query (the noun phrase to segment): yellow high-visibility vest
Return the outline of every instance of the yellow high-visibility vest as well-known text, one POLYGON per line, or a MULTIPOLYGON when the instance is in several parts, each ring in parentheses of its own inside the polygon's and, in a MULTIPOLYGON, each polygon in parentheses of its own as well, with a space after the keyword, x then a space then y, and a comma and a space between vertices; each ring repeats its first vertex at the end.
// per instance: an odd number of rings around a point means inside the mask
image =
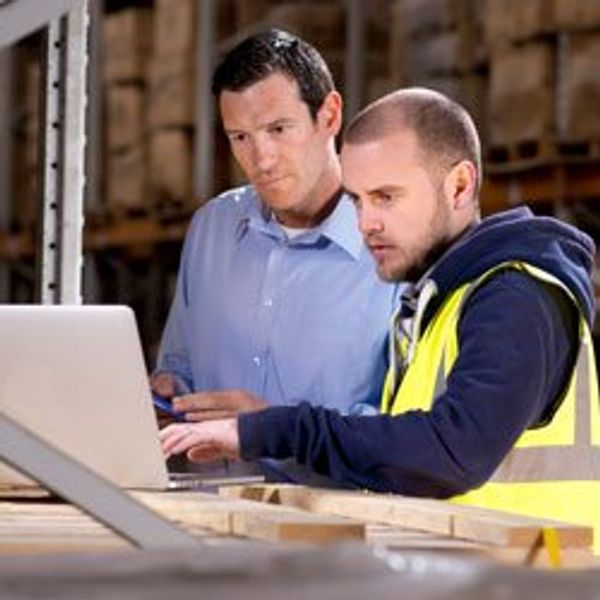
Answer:
MULTIPOLYGON (((555 519, 594 527, 594 552, 600 555, 600 415, 598 381, 590 330, 580 310, 580 346, 577 360, 560 406, 549 423, 542 427, 525 431, 488 481, 479 488, 450 500, 457 503, 474 505, 542 518, 555 519)), ((533 266, 519 262, 508 262, 491 269, 476 280, 465 284, 450 294, 436 313, 424 332, 409 350, 407 340, 402 341, 398 349, 402 355, 411 354, 411 358, 395 394, 393 390, 394 373, 390 369, 384 386, 381 411, 395 416, 411 410, 430 410, 435 400, 445 389, 445 383, 459 352, 457 326, 466 298, 483 283, 503 269, 521 270, 540 280, 560 287, 573 299, 573 293, 557 278, 533 266)), ((423 306, 414 319, 420 319, 424 311, 423 306)))

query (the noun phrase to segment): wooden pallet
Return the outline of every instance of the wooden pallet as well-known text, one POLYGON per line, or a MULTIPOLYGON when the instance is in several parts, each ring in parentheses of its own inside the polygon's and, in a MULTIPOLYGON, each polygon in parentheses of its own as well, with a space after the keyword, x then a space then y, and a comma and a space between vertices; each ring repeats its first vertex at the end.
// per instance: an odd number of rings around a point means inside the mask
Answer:
POLYGON ((315 514, 293 507, 261 504, 240 498, 225 498, 212 494, 196 492, 155 493, 149 492, 135 492, 133 496, 160 514, 187 528, 199 528, 212 530, 220 534, 281 542, 286 541, 296 541, 322 544, 352 540, 364 540, 366 536, 366 526, 362 521, 344 516, 315 514))
POLYGON ((406 548, 414 546, 414 537, 402 538, 408 532, 422 532, 432 536, 427 539, 428 547, 447 550, 451 548, 476 551, 507 562, 534 566, 554 566, 587 567, 597 563, 592 554, 593 530, 588 527, 515 515, 486 509, 456 505, 442 501, 377 494, 316 489, 297 486, 256 484, 249 486, 233 486, 222 488, 219 493, 228 498, 242 498, 260 502, 299 508, 316 514, 333 515, 355 518, 372 525, 386 525, 385 536, 400 534, 398 547, 406 548))
MULTIPOLYGON (((542 567, 557 566, 580 568, 599 565, 591 553, 592 532, 590 528, 511 515, 494 511, 458 506, 440 501, 377 494, 316 489, 298 486, 257 484, 248 486, 228 486, 221 489, 219 495, 196 492, 132 492, 132 496, 159 514, 181 526, 211 545, 245 544, 256 539, 271 543, 299 542, 316 545, 355 541, 399 551, 434 551, 456 555, 481 557, 506 564, 542 567), (550 530, 556 541, 553 554, 544 536, 550 530)), ((35 496, 30 489, 24 496, 5 492, 0 504, 0 554, 35 554, 65 552, 114 552, 132 548, 127 542, 74 507, 46 495, 35 496)))
MULTIPOLYGON (((357 520, 343 517, 314 514, 291 507, 263 505, 242 499, 225 499, 213 494, 194 492, 132 492, 132 496, 159 514, 214 545, 215 541, 237 541, 243 539, 263 540, 273 542, 300 542, 319 545, 349 541, 364 541, 366 537, 366 524, 357 520)), ((125 540, 76 508, 42 492, 37 495, 33 489, 5 491, 0 502, 0 554, 16 554, 114 551, 132 548, 125 540)))

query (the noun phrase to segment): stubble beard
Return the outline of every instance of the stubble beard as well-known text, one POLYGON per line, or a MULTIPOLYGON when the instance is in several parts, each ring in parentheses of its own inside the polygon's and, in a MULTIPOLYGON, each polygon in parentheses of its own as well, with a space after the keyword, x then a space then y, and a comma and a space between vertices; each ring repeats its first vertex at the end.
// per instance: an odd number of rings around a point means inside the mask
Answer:
POLYGON ((428 240, 407 259, 404 264, 391 269, 389 273, 384 273, 381 265, 377 265, 377 271, 380 278, 388 283, 405 281, 412 282, 418 282, 426 272, 442 255, 446 250, 451 242, 451 237, 448 224, 449 220, 448 210, 441 193, 437 194, 437 209, 430 222, 430 228, 426 235, 428 240))

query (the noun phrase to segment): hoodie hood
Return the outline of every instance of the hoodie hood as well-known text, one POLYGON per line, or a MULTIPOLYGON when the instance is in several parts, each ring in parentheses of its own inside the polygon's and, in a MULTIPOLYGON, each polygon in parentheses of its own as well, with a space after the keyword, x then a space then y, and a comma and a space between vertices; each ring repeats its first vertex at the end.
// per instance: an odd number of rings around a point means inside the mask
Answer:
POLYGON ((491 268, 505 261, 522 261, 537 267, 557 277, 573 292, 588 323, 592 325, 595 312, 595 301, 591 278, 591 273, 596 248, 591 238, 576 228, 550 217, 536 217, 527 207, 519 207, 488 217, 466 232, 434 265, 428 276, 437 283, 440 301, 450 292, 464 283, 475 279, 491 268))

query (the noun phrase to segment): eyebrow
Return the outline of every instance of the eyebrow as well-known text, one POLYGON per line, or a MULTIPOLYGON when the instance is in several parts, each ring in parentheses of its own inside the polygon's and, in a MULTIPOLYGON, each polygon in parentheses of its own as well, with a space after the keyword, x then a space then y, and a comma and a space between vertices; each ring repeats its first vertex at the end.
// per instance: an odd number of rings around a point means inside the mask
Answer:
MULTIPOLYGON (((292 124, 296 121, 293 118, 285 117, 283 118, 279 118, 261 125, 260 125, 258 129, 267 129, 278 126, 292 124)), ((247 133, 247 131, 240 129, 228 129, 223 127, 224 132, 228 135, 232 135, 242 133, 247 133)))
POLYGON ((405 186, 393 185, 383 185, 368 191, 367 192, 368 195, 395 194, 399 194, 401 195, 405 193, 405 186))

